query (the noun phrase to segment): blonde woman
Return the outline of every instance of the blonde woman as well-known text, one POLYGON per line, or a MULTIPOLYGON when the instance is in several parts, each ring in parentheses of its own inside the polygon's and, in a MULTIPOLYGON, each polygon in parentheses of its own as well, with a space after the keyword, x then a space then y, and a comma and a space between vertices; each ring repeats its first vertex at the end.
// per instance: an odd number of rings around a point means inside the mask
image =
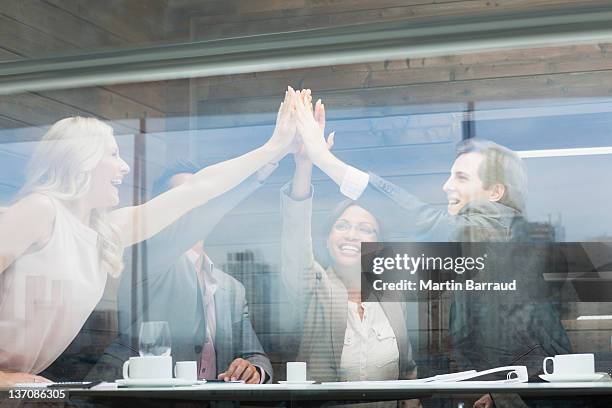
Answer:
POLYGON ((279 161, 290 148, 295 132, 293 109, 296 92, 289 88, 278 114, 274 133, 264 145, 239 157, 204 168, 195 174, 187 183, 168 191, 141 205, 112 210, 119 202, 118 187, 130 169, 119 155, 118 147, 111 128, 97 119, 78 117, 66 118, 55 123, 45 135, 31 159, 25 184, 17 201, 0 215, 0 346, 0 384, 9 385, 18 382, 46 381, 36 375, 50 365, 70 344, 102 296, 108 274, 118 276, 122 269, 123 249, 151 237, 191 210, 230 190, 267 163, 279 161))

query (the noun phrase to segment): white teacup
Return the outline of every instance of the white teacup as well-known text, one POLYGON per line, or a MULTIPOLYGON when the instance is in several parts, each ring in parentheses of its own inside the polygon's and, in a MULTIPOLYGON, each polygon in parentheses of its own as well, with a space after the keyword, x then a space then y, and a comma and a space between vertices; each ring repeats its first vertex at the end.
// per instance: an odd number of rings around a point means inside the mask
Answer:
POLYGON ((130 357, 128 361, 124 362, 123 369, 123 375, 124 379, 153 379, 172 378, 172 356, 144 356, 142 357, 130 357))
POLYGON ((557 355, 554 357, 546 357, 543 362, 543 370, 546 375, 585 375, 594 374, 595 370, 594 359, 594 354, 590 353, 586 353, 584 354, 571 354, 557 355), (547 365, 548 360, 551 360, 553 364, 553 368, 552 372, 548 372, 547 365))
POLYGON ((174 373, 175 377, 181 379, 188 381, 197 381, 197 361, 182 361, 175 364, 174 373))
POLYGON ((306 362, 287 362, 286 371, 286 378, 287 382, 302 382, 306 381, 307 377, 307 366, 306 362))

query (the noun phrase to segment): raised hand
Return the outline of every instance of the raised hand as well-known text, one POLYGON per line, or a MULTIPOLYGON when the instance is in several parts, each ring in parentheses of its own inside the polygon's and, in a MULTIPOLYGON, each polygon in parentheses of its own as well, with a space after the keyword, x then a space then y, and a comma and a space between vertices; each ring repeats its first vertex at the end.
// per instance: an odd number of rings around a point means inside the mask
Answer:
POLYGON ((275 128, 273 134, 268 141, 267 144, 272 147, 278 148, 279 154, 274 161, 278 161, 288 153, 291 149, 296 133, 295 108, 295 102, 298 98, 297 92, 290 87, 286 91, 284 100, 281 104, 277 116, 275 128))
MULTIPOLYGON (((294 141, 295 148, 294 149, 294 160, 297 166, 311 166, 312 162, 309 157, 304 147, 300 134, 294 141)), ((324 132, 325 126, 325 110, 324 105, 319 98, 315 104, 314 113, 314 118, 319 125, 320 129, 324 132)), ((312 106, 312 99, 310 90, 304 90, 299 92, 299 99, 302 100, 310 107, 312 106)), ((328 150, 333 146, 334 134, 332 131, 328 137, 327 142, 328 150)))
MULTIPOLYGON (((296 166, 294 176, 292 182, 291 195, 293 199, 301 200, 310 196, 311 192, 311 179, 313 163, 304 145, 300 131, 298 131, 298 135, 295 140, 293 153, 296 166)), ((310 90, 304 90, 299 93, 298 101, 304 105, 316 123, 322 135, 325 127, 325 111, 324 106, 319 99, 314 107, 314 115, 312 112, 312 100, 310 90)), ((330 133, 326 143, 326 149, 331 149, 334 139, 334 134, 330 133)))
POLYGON ((324 136, 325 120, 325 111, 324 106, 319 99, 315 106, 314 113, 312 109, 312 100, 310 90, 302 90, 295 102, 295 115, 299 137, 303 143, 294 154, 296 165, 302 164, 311 163, 312 159, 318 155, 323 154, 329 150, 333 144, 334 134, 330 134, 327 141, 324 136))

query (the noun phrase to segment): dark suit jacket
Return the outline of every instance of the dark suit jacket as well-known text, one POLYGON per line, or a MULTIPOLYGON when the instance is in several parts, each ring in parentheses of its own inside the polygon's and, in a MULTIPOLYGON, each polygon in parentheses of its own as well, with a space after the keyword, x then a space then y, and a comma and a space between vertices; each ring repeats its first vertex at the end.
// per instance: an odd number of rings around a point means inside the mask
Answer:
MULTIPOLYGON (((485 273, 490 281, 495 281, 494 275, 509 271, 501 265, 509 259, 520 257, 521 262, 513 262, 520 267, 512 270, 513 277, 525 284, 530 293, 527 298, 519 294, 487 296, 477 292, 457 291, 452 294, 449 328, 452 357, 461 370, 474 369, 478 370, 509 365, 526 365, 531 377, 541 372, 543 357, 571 353, 571 344, 554 306, 543 297, 535 300, 533 294, 542 288, 545 265, 537 252, 517 253, 516 247, 508 245, 501 251, 507 251, 489 257, 485 273)), ((470 203, 454 216, 420 200, 405 190, 374 174, 370 174, 369 184, 358 201, 391 226, 412 232, 415 241, 500 242, 527 242, 526 221, 520 212, 499 203, 485 202, 470 203)), ((497 406, 522 406, 519 397, 509 399, 500 395, 495 401, 497 406)), ((466 277, 454 276, 457 282, 466 277)))
MULTIPOLYGON (((138 354, 138 333, 142 321, 167 321, 170 327, 172 342, 172 354, 174 361, 199 361, 206 330, 203 302, 194 264, 183 254, 198 241, 206 237, 222 217, 261 185, 252 177, 230 192, 190 212, 146 242, 146 246, 143 250, 142 268, 136 276, 126 272, 121 279, 118 293, 119 325, 119 337, 107 349, 87 378, 113 380, 121 377, 121 366, 128 357, 138 354)), ((222 271, 214 269, 215 278, 220 282, 215 297, 217 329, 214 341, 218 371, 225 370, 236 357, 244 358, 264 369, 271 381, 272 367, 251 325, 243 285, 222 271)))

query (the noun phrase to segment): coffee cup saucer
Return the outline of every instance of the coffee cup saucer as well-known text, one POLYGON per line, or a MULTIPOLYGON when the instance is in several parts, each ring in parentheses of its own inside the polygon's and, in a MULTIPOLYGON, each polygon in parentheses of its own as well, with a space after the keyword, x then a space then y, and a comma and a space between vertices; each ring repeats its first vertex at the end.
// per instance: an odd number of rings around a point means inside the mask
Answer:
POLYGON ((290 385, 304 385, 313 384, 317 381, 313 380, 306 380, 302 381, 278 381, 279 384, 290 385))
POLYGON ((552 382, 589 382, 608 381, 612 381, 610 377, 607 373, 597 372, 598 373, 584 374, 544 374, 538 376, 545 381, 552 382))
POLYGON ((204 382, 203 380, 197 381, 189 381, 184 379, 178 378, 164 378, 154 379, 132 378, 130 379, 119 379, 114 382, 120 386, 129 387, 166 387, 185 386, 189 386, 199 384, 204 382))

